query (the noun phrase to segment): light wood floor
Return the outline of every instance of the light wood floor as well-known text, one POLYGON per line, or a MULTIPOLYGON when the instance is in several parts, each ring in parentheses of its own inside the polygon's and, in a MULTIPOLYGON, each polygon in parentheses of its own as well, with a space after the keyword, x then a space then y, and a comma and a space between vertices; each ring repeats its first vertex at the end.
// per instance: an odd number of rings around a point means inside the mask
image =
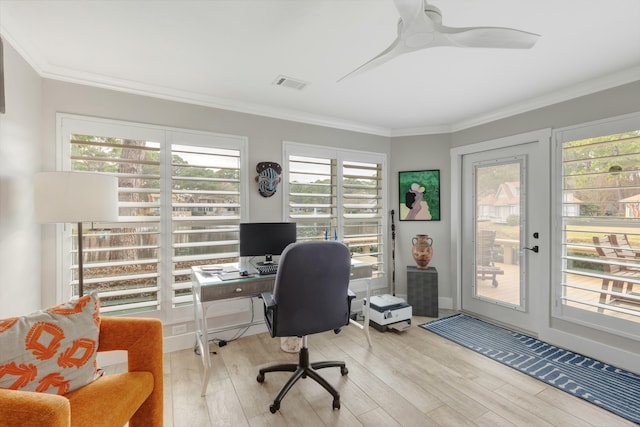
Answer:
POLYGON ((355 327, 345 327, 338 336, 330 332, 309 337, 310 360, 344 360, 349 370, 348 376, 341 376, 337 368, 321 369, 321 373, 341 393, 341 410, 332 410, 332 396, 311 379, 301 379, 290 391, 283 401, 279 413, 270 414, 269 405, 290 373, 268 373, 263 384, 256 382, 258 368, 273 363, 297 360, 297 355, 283 352, 279 348, 280 340, 271 338, 267 333, 239 338, 223 347, 211 346, 213 368, 206 397, 200 397, 201 366, 200 359, 191 349, 165 354, 165 426, 373 426, 631 426, 635 424, 431 333, 417 326, 430 318, 413 317, 413 327, 402 333, 371 331, 374 347, 368 348, 363 332, 355 327))

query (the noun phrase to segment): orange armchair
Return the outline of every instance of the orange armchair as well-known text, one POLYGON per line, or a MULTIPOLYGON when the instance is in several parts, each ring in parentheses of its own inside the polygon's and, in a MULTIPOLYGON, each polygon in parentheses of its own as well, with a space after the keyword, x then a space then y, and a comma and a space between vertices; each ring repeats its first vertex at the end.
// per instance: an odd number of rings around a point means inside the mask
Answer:
POLYGON ((122 426, 128 422, 130 427, 141 426, 154 426, 161 427, 163 423, 163 374, 162 323, 156 319, 101 317, 98 351, 124 350, 128 351, 128 372, 103 376, 95 381, 63 396, 43 393, 0 389, 0 426, 122 426))

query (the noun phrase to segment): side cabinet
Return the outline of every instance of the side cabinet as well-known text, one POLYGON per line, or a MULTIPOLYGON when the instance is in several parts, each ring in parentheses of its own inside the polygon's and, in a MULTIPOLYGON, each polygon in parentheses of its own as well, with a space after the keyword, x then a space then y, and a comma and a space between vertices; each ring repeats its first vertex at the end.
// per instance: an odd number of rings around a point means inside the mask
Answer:
POLYGON ((412 307, 412 311, 414 316, 438 317, 438 274, 435 267, 429 267, 426 269, 421 269, 414 266, 407 266, 407 301, 412 307))

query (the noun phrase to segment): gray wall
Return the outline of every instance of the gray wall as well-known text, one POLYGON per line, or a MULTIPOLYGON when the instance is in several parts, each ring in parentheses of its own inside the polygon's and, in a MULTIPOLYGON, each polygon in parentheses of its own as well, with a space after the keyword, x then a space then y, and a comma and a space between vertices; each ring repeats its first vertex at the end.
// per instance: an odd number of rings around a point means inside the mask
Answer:
POLYGON ((389 198, 390 208, 396 210, 396 293, 400 296, 406 296, 406 266, 416 266, 411 254, 412 238, 417 234, 428 234, 433 240, 433 257, 429 265, 436 268, 438 272, 438 293, 441 308, 451 308, 453 292, 455 285, 451 280, 450 269, 451 264, 449 259, 451 244, 450 240, 451 214, 450 210, 451 198, 451 184, 449 166, 450 135, 429 135, 427 136, 417 136, 397 137, 392 139, 392 156, 390 169, 389 198), (399 192, 398 171, 430 170, 439 169, 441 182, 440 193, 441 221, 398 221, 398 209, 399 192))
POLYGON ((40 170, 40 152, 42 136, 42 100, 41 79, 8 43, 4 42, 6 109, 6 114, 0 116, 0 318, 10 317, 34 311, 41 306, 40 258, 40 226, 34 223, 32 189, 32 178, 35 172, 40 170))

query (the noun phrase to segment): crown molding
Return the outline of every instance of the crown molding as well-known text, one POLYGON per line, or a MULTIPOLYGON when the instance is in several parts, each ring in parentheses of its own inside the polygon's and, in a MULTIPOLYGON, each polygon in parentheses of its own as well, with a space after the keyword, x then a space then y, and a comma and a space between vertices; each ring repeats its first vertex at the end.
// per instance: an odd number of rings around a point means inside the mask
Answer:
POLYGON ((453 133, 489 123, 566 101, 640 80, 640 66, 637 66, 590 80, 541 96, 520 103, 514 104, 506 108, 496 110, 487 114, 439 128, 428 127, 420 128, 392 129, 391 137, 400 136, 406 136, 425 135, 441 133, 453 133))
POLYGON ((141 82, 134 82, 117 79, 105 79, 71 70, 39 71, 42 77, 156 98, 266 117, 386 137, 414 136, 453 133, 489 123, 608 89, 625 84, 640 80, 640 66, 638 66, 581 83, 519 103, 473 118, 446 125, 392 129, 344 120, 339 118, 319 115, 302 111, 244 102, 151 85, 141 82))
POLYGON ((443 125, 405 128, 390 128, 340 119, 335 117, 319 115, 302 111, 244 102, 152 85, 141 82, 107 78, 63 68, 50 66, 43 57, 32 53, 38 50, 22 47, 11 35, 11 30, 0 24, 0 34, 25 60, 41 77, 51 79, 178 102, 301 123, 391 138, 395 137, 444 134, 457 132, 590 94, 640 80, 640 66, 634 67, 579 83, 575 85, 469 119, 443 125))
POLYGON ((182 91, 141 82, 119 79, 105 78, 88 73, 83 73, 73 70, 52 67, 48 70, 40 72, 41 77, 49 79, 84 85, 161 99, 213 108, 266 117, 356 132, 388 137, 391 131, 387 128, 349 121, 333 117, 314 114, 303 111, 282 108, 222 98, 185 91, 182 91))

